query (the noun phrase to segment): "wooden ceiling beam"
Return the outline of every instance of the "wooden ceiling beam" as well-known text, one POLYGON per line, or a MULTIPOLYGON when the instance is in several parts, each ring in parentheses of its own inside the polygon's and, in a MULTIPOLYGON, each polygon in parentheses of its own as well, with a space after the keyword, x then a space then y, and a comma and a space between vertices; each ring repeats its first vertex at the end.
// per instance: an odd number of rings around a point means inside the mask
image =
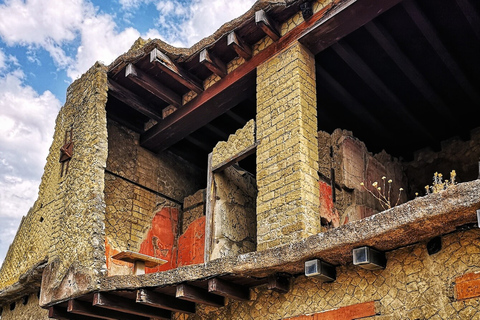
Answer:
POLYGON ((200 52, 199 57, 199 62, 206 66, 208 69, 218 76, 222 78, 224 78, 227 74, 227 68, 224 62, 219 59, 212 54, 208 49, 204 49, 200 52))
POLYGON ((136 298, 136 302, 142 304, 157 308, 160 308, 173 311, 183 313, 195 313, 195 303, 189 301, 181 300, 171 296, 160 293, 150 290, 145 289, 141 289, 137 291, 136 298))
POLYGON ((247 121, 243 118, 232 111, 230 110, 229 110, 225 112, 226 115, 232 119, 237 123, 240 125, 244 126, 245 125, 247 121))
POLYGON ((122 319, 123 320, 148 320, 151 318, 145 317, 140 317, 137 315, 127 314, 125 313, 92 306, 92 304, 85 301, 82 301, 73 299, 68 301, 67 312, 75 314, 110 320, 122 319))
POLYGON ((70 313, 69 314, 65 308, 58 306, 53 306, 48 308, 48 317, 52 319, 63 320, 98 320, 102 318, 88 316, 80 315, 70 313))
POLYGON ((219 278, 208 279, 208 292, 216 294, 221 296, 230 298, 235 300, 246 301, 250 300, 250 289, 244 286, 226 281, 219 278))
POLYGON ((176 63, 172 60, 165 54, 156 48, 150 52, 150 62, 156 65, 163 71, 180 83, 191 90, 192 90, 198 94, 204 91, 202 82, 193 75, 184 70, 176 63))
POLYGON ((443 42, 434 27, 415 2, 411 0, 404 0, 402 4, 407 13, 417 26, 425 38, 430 44, 452 75, 456 82, 461 86, 464 91, 474 103, 480 104, 480 95, 472 85, 456 61, 445 46, 443 42))
POLYGON ((480 40, 480 17, 473 6, 469 0, 456 0, 457 5, 459 6, 462 12, 471 26, 472 30, 475 34, 478 40, 480 40))
POLYGON ((290 287, 290 280, 291 276, 279 274, 273 274, 268 277, 267 289, 272 290, 281 293, 286 293, 289 291, 290 287))
POLYGON ((385 104, 385 106, 395 113, 399 119, 404 122, 406 126, 415 127, 425 137, 430 141, 436 143, 436 141, 431 134, 411 113, 395 94, 388 87, 356 53, 348 44, 342 40, 331 46, 335 53, 360 77, 385 104))
POLYGON ((171 318, 171 311, 139 304, 130 300, 126 298, 107 293, 101 293, 99 292, 94 294, 93 302, 93 306, 96 306, 116 311, 125 313, 132 314, 144 317, 149 317, 161 319, 170 320, 171 318))
POLYGON ((140 86, 158 98, 176 107, 180 107, 182 103, 182 97, 178 94, 172 90, 162 84, 141 70, 130 63, 127 65, 125 75, 128 79, 140 86))
POLYGON ((274 41, 275 41, 279 40, 281 36, 277 25, 267 14, 264 10, 259 10, 255 12, 255 22, 257 26, 258 27, 262 29, 262 31, 274 41))
POLYGON ((161 121, 162 117, 161 113, 157 112, 154 107, 150 105, 140 97, 135 94, 122 86, 111 79, 108 79, 108 93, 113 97, 124 103, 129 106, 133 109, 139 112, 148 117, 157 121, 161 121))
POLYGON ((227 140, 229 136, 229 135, 215 126, 211 124, 206 124, 204 127, 211 132, 222 138, 217 140, 219 140, 224 139, 222 140, 227 140))
POLYGON ((238 36, 234 30, 227 35, 227 44, 228 46, 233 48, 237 54, 246 60, 249 60, 252 56, 252 50, 248 44, 239 36, 238 36))
POLYGON ((220 307, 225 306, 224 297, 213 294, 204 289, 189 285, 185 284, 181 284, 176 287, 176 297, 185 300, 197 303, 211 306, 216 307, 220 307))

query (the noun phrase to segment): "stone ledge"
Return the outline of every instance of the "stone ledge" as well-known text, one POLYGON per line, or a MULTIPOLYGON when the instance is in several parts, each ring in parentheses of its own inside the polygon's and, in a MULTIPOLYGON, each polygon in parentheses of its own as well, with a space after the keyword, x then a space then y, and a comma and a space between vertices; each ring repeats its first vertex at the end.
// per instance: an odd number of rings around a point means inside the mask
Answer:
POLYGON ((311 236, 302 241, 266 250, 243 254, 235 258, 217 259, 204 264, 192 265, 158 273, 135 276, 114 276, 101 279, 100 286, 100 291, 108 291, 174 285, 183 282, 200 280, 220 275, 231 274, 248 277, 250 276, 263 277, 276 272, 287 272, 293 274, 303 274, 304 261, 313 258, 320 258, 335 265, 351 263, 351 250, 356 247, 366 245, 374 247, 380 250, 392 250, 437 236, 455 231, 458 226, 476 222, 476 210, 480 208, 480 179, 470 182, 462 183, 436 194, 418 198, 388 210, 358 221, 353 222, 331 230, 311 236))
POLYGON ((13 301, 23 296, 38 292, 39 291, 42 279, 42 274, 47 264, 47 259, 44 259, 36 264, 21 276, 18 281, 11 285, 1 290, 0 291, 0 306, 5 302, 13 301))

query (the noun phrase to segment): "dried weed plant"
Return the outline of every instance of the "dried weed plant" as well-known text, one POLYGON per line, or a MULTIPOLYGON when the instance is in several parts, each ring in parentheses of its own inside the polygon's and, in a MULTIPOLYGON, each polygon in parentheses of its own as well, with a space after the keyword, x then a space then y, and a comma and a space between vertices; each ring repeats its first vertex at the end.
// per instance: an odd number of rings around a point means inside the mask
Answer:
MULTIPOLYGON (((374 192, 367 188, 363 182, 360 185, 376 199, 377 199, 384 210, 390 209, 392 206, 392 179, 387 180, 385 176, 382 177, 383 183, 383 188, 379 185, 377 181, 373 182, 372 185, 375 189, 375 192, 374 192)), ((398 195, 397 200, 393 206, 395 206, 399 204, 400 199, 403 188, 399 188, 399 191, 398 195)))
POLYGON ((443 176, 442 173, 435 172, 433 178, 432 186, 427 185, 425 186, 426 194, 426 195, 434 193, 437 193, 450 187, 456 185, 456 173, 453 169, 450 173, 450 180, 443 180, 443 176))

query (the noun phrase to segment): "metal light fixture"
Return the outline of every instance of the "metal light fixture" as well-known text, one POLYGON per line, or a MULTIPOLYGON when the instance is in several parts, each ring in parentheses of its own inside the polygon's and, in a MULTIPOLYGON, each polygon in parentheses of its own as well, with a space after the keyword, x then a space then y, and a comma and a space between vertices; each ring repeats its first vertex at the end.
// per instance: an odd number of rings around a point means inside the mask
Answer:
POLYGON ((305 262, 305 275, 308 277, 314 277, 324 282, 330 282, 335 281, 336 277, 336 271, 335 266, 332 265, 319 259, 314 259, 305 262))
POLYGON ((353 249, 353 264, 361 267, 368 270, 384 269, 386 266, 386 258, 384 252, 375 249, 367 246, 363 246, 365 247, 361 247, 353 249))

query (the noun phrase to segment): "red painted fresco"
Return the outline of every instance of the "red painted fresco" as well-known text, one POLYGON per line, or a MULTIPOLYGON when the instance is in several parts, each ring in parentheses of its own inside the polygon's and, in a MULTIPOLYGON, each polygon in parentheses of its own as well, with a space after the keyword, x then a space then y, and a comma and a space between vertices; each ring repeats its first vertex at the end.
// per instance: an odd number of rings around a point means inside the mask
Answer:
POLYGON ((461 300, 480 297, 480 272, 476 272, 472 273, 469 273, 455 279, 455 295, 457 300, 461 300))
POLYGON ((168 261, 167 263, 155 268, 146 268, 145 273, 152 273, 176 268, 176 256, 175 239, 177 234, 178 218, 178 210, 175 208, 171 208, 167 207, 156 213, 156 214, 152 221, 152 225, 140 247, 139 253, 163 259, 168 261))
POLYGON ((178 266, 183 266, 187 265, 203 263, 204 261, 205 235, 205 216, 197 219, 190 224, 185 233, 180 236, 178 242, 178 266))
POLYGON ((334 206, 332 194, 332 189, 330 185, 322 181, 319 181, 320 199, 320 216, 325 219, 332 224, 332 226, 336 227, 340 226, 339 215, 337 211, 334 206))
POLYGON ((284 320, 350 320, 357 319, 374 316, 377 314, 376 311, 375 303, 376 302, 372 301, 343 307, 311 315, 304 315, 286 319, 284 320))

